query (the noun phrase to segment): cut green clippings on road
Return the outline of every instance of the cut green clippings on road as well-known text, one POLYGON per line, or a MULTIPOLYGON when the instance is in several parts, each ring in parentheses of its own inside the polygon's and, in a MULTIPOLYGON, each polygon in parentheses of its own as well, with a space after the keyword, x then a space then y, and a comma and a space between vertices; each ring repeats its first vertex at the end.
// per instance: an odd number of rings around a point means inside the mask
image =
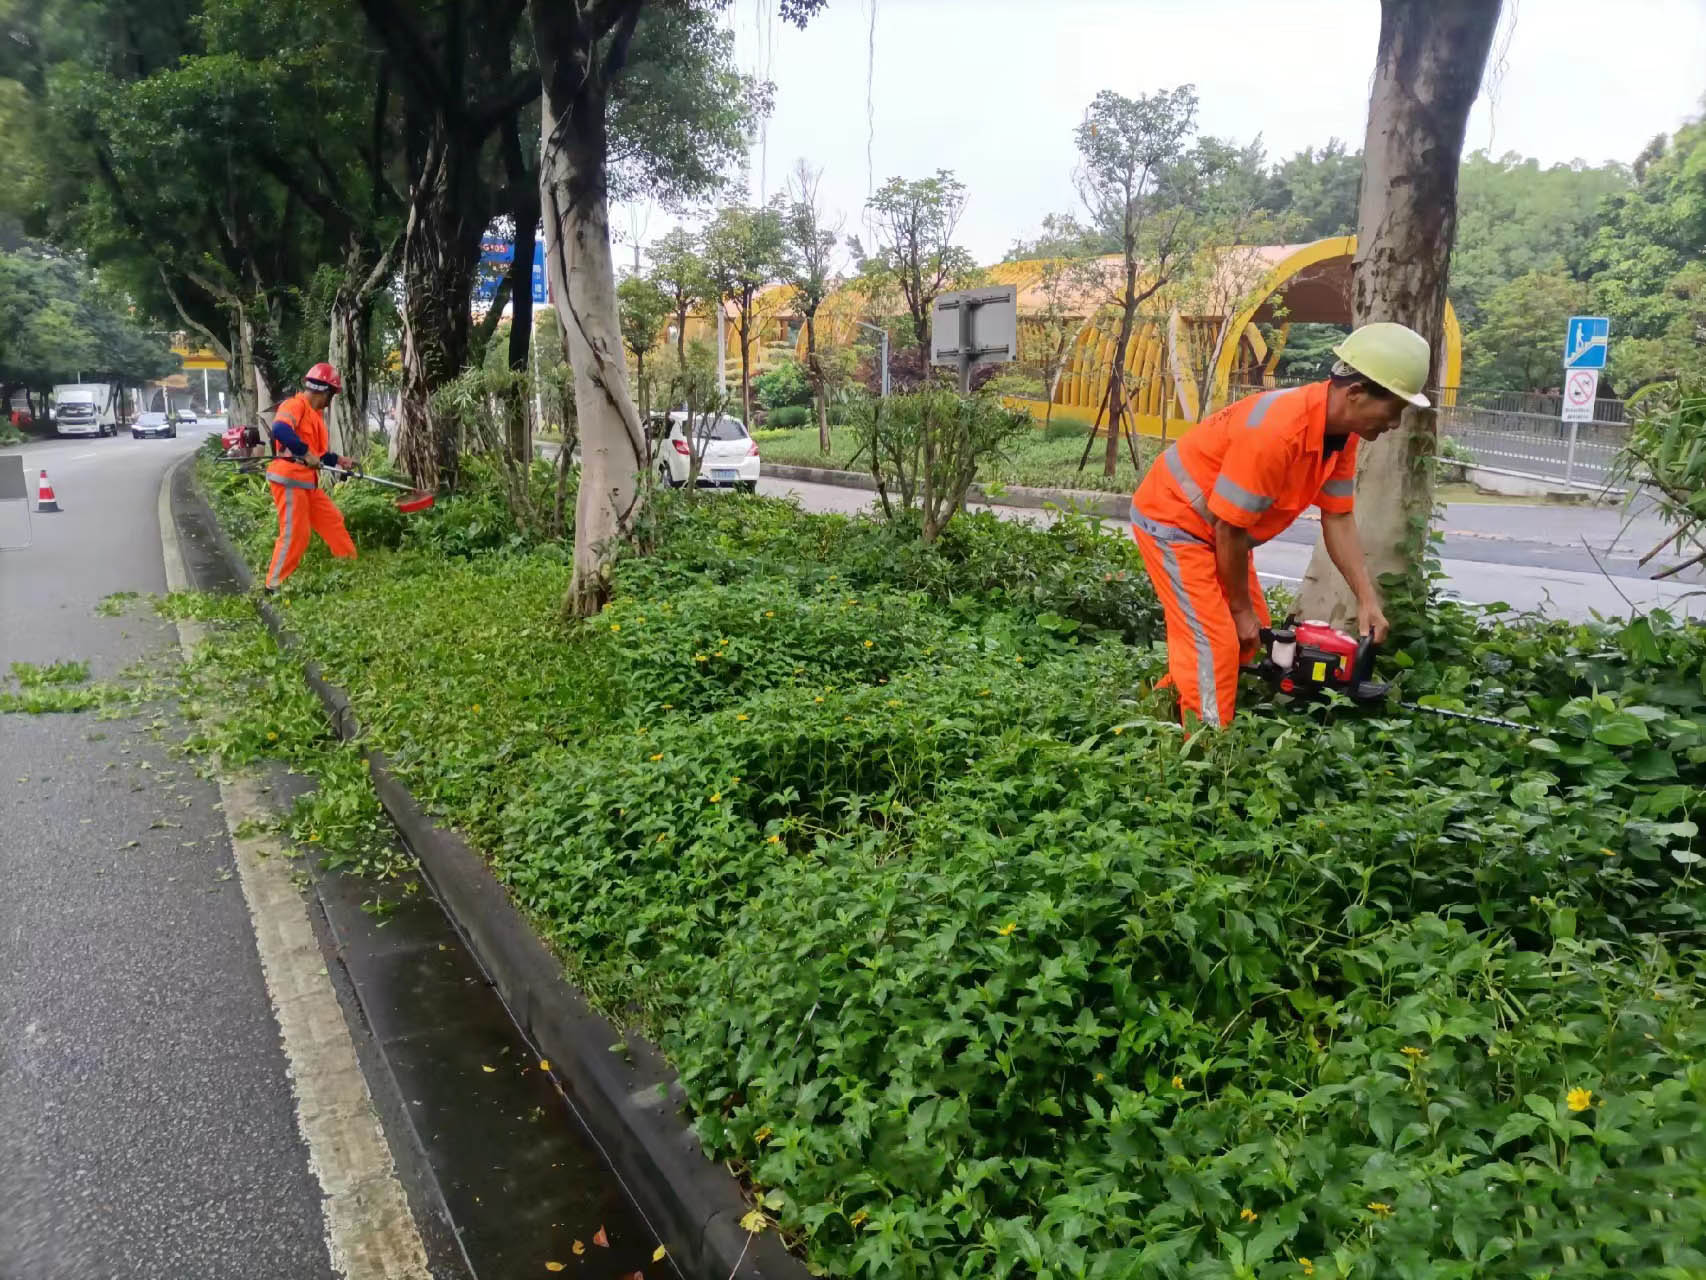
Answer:
POLYGON ((294 659, 282 652, 247 598, 191 591, 167 596, 161 603, 162 613, 216 623, 176 681, 176 696, 192 730, 183 748, 219 771, 274 763, 306 776, 313 786, 294 801, 283 827, 297 847, 329 869, 347 870, 378 879, 397 878, 412 869, 378 803, 358 748, 333 736, 294 659))
POLYGON ((46 664, 36 664, 25 662, 13 662, 10 666, 11 677, 23 688, 36 688, 82 684, 88 681, 90 673, 88 663, 78 660, 57 660, 46 664))
MULTIPOLYGON (((780 502, 677 498, 658 507, 651 555, 622 562, 609 608, 568 627, 556 615, 568 574, 561 552, 482 527, 479 546, 438 513, 350 564, 312 551, 288 593, 285 617, 423 804, 469 836, 601 1010, 652 1035, 679 1071, 707 1151, 738 1168, 789 1240, 822 1274, 846 1277, 1122 1276, 1657 1275, 1706 1269, 1706 1061, 1699 818, 1706 773, 1706 635, 1657 615, 1628 624, 1507 623, 1446 601, 1391 647, 1400 691, 1534 724, 1534 735, 1341 707, 1276 707, 1253 688, 1230 730, 1185 738, 1150 685, 1161 670, 1159 615, 1130 546, 1070 520, 1047 533, 980 517, 954 521, 936 547, 871 521, 806 515, 780 502)), ((209 476, 221 516, 257 562, 270 546, 269 507, 260 492, 209 476)))

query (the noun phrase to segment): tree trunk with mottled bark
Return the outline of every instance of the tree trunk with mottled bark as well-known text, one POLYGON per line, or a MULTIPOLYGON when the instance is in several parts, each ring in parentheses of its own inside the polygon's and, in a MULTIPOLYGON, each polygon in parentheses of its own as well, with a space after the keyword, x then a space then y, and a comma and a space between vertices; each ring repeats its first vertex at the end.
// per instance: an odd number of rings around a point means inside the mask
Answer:
POLYGON ((397 430, 397 460, 410 477, 423 488, 434 489, 442 479, 455 479, 458 440, 452 423, 441 422, 430 406, 432 394, 458 374, 467 360, 471 322, 470 306, 478 258, 479 228, 468 226, 460 184, 472 177, 458 172, 461 150, 453 145, 445 121, 436 119, 424 164, 411 183, 409 216, 403 245, 402 381, 397 430))
MULTIPOLYGON (((1458 175, 1467 117, 1478 91, 1500 10, 1499 0, 1384 0, 1365 146, 1353 290, 1353 325, 1395 320, 1426 336, 1434 353, 1433 385, 1443 362, 1442 322, 1449 261, 1456 228, 1458 175)), ((1436 416, 1433 410, 1406 409, 1400 426, 1360 451, 1355 512, 1370 571, 1377 581, 1395 574, 1403 582, 1391 603, 1419 609, 1425 601, 1422 573, 1427 532, 1432 515, 1436 416)), ((1318 541, 1298 599, 1303 616, 1343 623, 1356 617, 1355 599, 1318 541)))
MULTIPOLYGON (((631 537, 642 498, 646 454, 644 432, 628 390, 609 237, 606 94, 598 32, 587 32, 575 7, 535 0, 530 5, 543 85, 541 191, 548 274, 575 379, 575 402, 581 453, 581 475, 576 504, 573 577, 562 607, 566 617, 587 617, 597 612, 609 598, 609 567, 631 537)), ((618 9, 616 40, 626 43, 639 10, 635 0, 618 9)))
POLYGON ((339 454, 363 455, 368 445, 367 415, 369 403, 368 356, 367 343, 371 300, 391 272, 392 247, 380 252, 376 261, 373 248, 353 234, 346 244, 343 274, 330 309, 327 360, 338 370, 344 389, 332 402, 328 420, 331 448, 339 454))

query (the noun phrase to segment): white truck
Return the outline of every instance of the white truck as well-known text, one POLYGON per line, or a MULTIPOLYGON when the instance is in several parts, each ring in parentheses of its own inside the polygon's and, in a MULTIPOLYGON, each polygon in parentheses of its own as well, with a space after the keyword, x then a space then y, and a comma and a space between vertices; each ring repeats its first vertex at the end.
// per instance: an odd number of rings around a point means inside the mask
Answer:
POLYGON ((109 384, 77 384, 59 384, 53 388, 53 421, 57 435, 117 435, 119 399, 109 384))

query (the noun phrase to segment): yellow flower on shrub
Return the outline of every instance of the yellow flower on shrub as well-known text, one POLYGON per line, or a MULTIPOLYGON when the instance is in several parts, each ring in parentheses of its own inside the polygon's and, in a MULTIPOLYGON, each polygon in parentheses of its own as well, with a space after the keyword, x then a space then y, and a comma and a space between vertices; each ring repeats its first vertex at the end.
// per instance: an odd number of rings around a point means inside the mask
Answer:
POLYGON ((1305 1277, 1309 1277, 1314 1275, 1314 1264, 1310 1258, 1301 1256, 1296 1260, 1305 1277))
POLYGON ((613 632, 619 632, 622 626, 618 623, 614 623, 610 625, 610 630, 613 632))
POLYGON ((649 757, 650 761, 655 763, 662 761, 664 757, 663 753, 655 753, 649 757))
POLYGON ((476 703, 472 705, 471 709, 472 713, 476 714, 480 713, 482 709, 481 704, 476 703))
POLYGON ((722 797, 720 793, 715 793, 709 798, 709 803, 714 804, 719 803, 722 797))
POLYGON ((269 731, 266 736, 268 741, 277 741, 279 735, 274 731, 269 731))
POLYGON ((745 713, 741 713, 736 716, 737 722, 745 722, 749 720, 749 716, 745 713))
POLYGON ((772 1135, 773 1131, 770 1126, 766 1125, 758 1130, 754 1135, 755 1142, 762 1143, 769 1139, 772 1135))
POLYGON ((1182 1090, 1184 1087, 1184 1082, 1182 1076, 1176 1074, 1171 1081, 1172 1088, 1176 1090, 1182 1090))
POLYGON ((864 647, 867 649, 874 647, 874 642, 868 639, 864 641, 864 647))
POLYGON ((998 928, 997 932, 999 936, 1006 937, 1014 933, 1017 927, 1016 922, 1010 921, 998 928))
POLYGON ((1566 1096, 1566 1103, 1570 1111, 1579 1113, 1588 1109, 1593 1105, 1593 1096, 1590 1090, 1579 1088, 1570 1089, 1566 1096))
POLYGON ((1413 1059, 1419 1059, 1425 1055, 1424 1051, 1418 1047, 1410 1046, 1404 1046, 1401 1051, 1402 1054, 1413 1059))
POLYGON ((1247 1223, 1252 1223, 1257 1220, 1258 1214, 1250 1208, 1246 1207, 1240 1211, 1240 1219, 1247 1223))
POLYGON ((1380 1217, 1389 1217, 1392 1211, 1391 1207, 1387 1202, 1371 1201, 1366 1206, 1369 1211, 1380 1217))
POLYGON ((767 842, 773 844, 780 843, 782 837, 778 834, 772 834, 767 838, 767 842))

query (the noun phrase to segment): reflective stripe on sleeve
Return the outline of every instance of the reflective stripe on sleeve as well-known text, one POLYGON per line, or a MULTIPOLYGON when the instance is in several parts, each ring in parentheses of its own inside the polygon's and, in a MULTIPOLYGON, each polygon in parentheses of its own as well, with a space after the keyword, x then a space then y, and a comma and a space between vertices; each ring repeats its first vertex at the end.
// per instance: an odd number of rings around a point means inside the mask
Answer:
POLYGON ((1293 388, 1280 388, 1265 392, 1258 397, 1245 422, 1246 429, 1259 426, 1276 400, 1289 392, 1293 388))
POLYGON ((1177 450, 1177 445, 1172 445, 1161 455, 1176 483, 1192 508, 1206 521, 1212 520, 1203 490, 1192 477, 1177 450))
POLYGON ((1248 513, 1259 515, 1274 504, 1273 498, 1250 491, 1224 475, 1216 477, 1214 488, 1214 496, 1248 513))
POLYGON ((1323 496, 1334 498, 1351 498, 1354 494, 1354 479, 1330 479, 1322 485, 1321 492, 1323 496))

